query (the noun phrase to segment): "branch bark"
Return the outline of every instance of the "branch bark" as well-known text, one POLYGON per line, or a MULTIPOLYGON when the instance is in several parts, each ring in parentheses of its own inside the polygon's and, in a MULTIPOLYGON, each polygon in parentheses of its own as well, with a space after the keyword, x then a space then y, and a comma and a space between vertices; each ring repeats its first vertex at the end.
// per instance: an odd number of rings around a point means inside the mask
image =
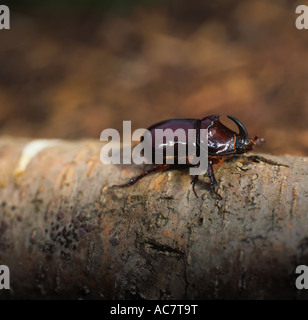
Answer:
POLYGON ((0 290, 0 298, 43 298, 162 299, 297 298, 306 298, 308 294, 295 288, 295 269, 297 265, 308 263, 308 220, 307 216, 308 204, 307 180, 308 158, 286 156, 276 157, 268 155, 262 156, 290 166, 286 167, 257 163, 244 156, 223 163, 215 172, 220 186, 221 200, 211 194, 206 176, 195 187, 200 198, 195 197, 192 191, 188 171, 174 170, 148 176, 128 189, 109 189, 111 185, 125 182, 142 170, 137 166, 102 165, 99 157, 102 144, 94 141, 81 141, 75 142, 61 141, 28 158, 29 163, 21 165, 22 152, 30 141, 25 139, 1 138, 0 146, 0 263, 8 266, 10 270, 11 290, 0 290))

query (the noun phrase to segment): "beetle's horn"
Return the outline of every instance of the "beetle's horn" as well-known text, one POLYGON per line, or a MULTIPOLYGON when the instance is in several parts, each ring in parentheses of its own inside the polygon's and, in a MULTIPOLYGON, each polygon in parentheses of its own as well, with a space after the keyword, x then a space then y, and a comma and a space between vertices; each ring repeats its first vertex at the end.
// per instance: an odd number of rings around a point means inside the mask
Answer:
POLYGON ((239 120, 234 117, 230 115, 227 116, 227 117, 234 121, 238 127, 239 129, 239 136, 243 137, 244 138, 249 138, 248 133, 245 127, 239 120))

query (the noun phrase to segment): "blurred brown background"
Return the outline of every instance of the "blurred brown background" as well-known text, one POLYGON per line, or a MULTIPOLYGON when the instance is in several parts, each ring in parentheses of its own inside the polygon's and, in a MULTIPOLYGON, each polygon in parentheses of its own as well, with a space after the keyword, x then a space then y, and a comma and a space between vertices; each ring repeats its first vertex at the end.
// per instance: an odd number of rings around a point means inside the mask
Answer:
POLYGON ((50 1, 33 1, 20 5, 13 2, 5 3, 11 9, 11 30, 0 30, 0 134, 27 137, 64 138, 69 139, 92 138, 99 140, 100 132, 109 127, 121 130, 123 120, 131 120, 133 129, 145 128, 156 122, 171 118, 201 118, 207 115, 219 113, 224 123, 235 129, 227 114, 235 115, 245 124, 251 136, 258 134, 266 139, 266 143, 256 150, 276 154, 308 155, 308 30, 297 30, 295 26, 295 8, 306 1, 275 0, 167 1, 50 1))

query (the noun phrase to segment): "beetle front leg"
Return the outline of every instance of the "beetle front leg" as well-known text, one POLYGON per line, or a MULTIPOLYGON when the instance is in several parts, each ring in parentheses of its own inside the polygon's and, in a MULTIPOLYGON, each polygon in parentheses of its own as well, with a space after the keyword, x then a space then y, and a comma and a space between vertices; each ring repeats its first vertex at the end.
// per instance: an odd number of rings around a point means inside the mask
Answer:
POLYGON ((279 163, 270 159, 268 159, 262 156, 256 155, 251 155, 247 157, 248 159, 253 161, 254 162, 258 163, 261 162, 272 165, 279 166, 289 167, 288 165, 282 164, 279 163))

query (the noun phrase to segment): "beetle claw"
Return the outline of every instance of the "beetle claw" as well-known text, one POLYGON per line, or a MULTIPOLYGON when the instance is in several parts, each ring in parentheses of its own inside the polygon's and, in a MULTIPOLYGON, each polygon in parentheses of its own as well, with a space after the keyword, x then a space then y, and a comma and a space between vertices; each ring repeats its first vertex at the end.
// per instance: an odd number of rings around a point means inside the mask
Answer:
POLYGON ((222 200, 222 196, 218 193, 219 188, 216 190, 215 186, 212 187, 212 192, 220 199, 218 200, 222 200))
POLYGON ((218 182, 217 184, 216 180, 212 181, 211 180, 210 186, 211 184, 211 191, 221 200, 222 200, 222 196, 218 193, 219 188, 215 188, 218 187, 218 182))
POLYGON ((196 175, 192 178, 192 179, 190 183, 191 185, 192 183, 192 188, 194 193, 196 197, 197 199, 198 197, 198 196, 195 190, 195 185, 198 180, 198 177, 200 176, 196 175))

